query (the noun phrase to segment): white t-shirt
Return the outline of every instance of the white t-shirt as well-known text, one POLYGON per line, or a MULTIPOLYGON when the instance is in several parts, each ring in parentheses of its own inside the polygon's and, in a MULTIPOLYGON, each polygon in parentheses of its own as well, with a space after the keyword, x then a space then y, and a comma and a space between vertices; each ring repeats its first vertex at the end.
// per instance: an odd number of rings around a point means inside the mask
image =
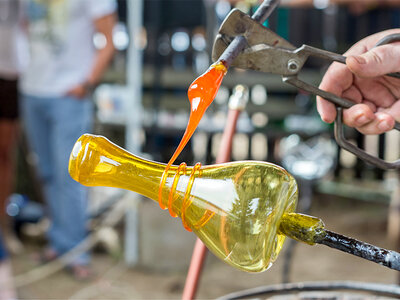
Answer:
POLYGON ((93 42, 93 36, 95 32, 94 20, 116 11, 116 0, 73 0, 39 1, 31 0, 26 2, 25 9, 29 24, 28 34, 30 43, 30 64, 21 79, 21 88, 23 93, 35 96, 63 96, 70 89, 86 80, 93 66, 96 51, 93 42))
POLYGON ((28 48, 26 36, 21 25, 21 12, 19 2, 15 0, 0 0, 0 78, 13 79, 17 78, 19 73, 25 68, 28 62, 28 48))

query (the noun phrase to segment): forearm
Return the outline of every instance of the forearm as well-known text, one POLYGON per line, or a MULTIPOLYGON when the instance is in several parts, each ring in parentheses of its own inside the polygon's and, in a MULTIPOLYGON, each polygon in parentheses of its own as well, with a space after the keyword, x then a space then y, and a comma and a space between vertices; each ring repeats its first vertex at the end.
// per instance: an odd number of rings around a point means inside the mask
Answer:
POLYGON ((114 55, 115 51, 112 39, 112 31, 116 22, 116 17, 114 14, 103 17, 95 22, 96 27, 98 31, 104 35, 106 39, 106 43, 105 47, 97 51, 94 61, 93 66, 86 81, 89 85, 95 85, 99 83, 102 77, 110 63, 114 55))
POLYGON ((95 85, 99 83, 102 77, 109 65, 114 55, 115 51, 115 49, 112 43, 112 41, 107 41, 107 46, 97 52, 92 69, 86 81, 89 85, 95 85))

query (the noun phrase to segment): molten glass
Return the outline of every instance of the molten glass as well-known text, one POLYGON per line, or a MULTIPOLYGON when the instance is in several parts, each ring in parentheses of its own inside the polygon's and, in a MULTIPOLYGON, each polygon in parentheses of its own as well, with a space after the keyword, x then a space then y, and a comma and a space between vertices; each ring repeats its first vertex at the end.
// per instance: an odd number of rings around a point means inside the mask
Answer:
POLYGON ((282 217, 294 212, 297 201, 297 186, 294 178, 282 168, 271 163, 250 161, 225 163, 225 164, 189 167, 184 164, 172 166, 165 172, 165 165, 137 157, 107 140, 103 137, 85 134, 77 141, 71 153, 69 171, 73 179, 87 186, 109 186, 131 190, 157 201, 160 181, 164 172, 165 180, 161 190, 161 202, 164 207, 168 207, 172 215, 181 217, 184 227, 191 229, 215 255, 236 268, 250 272, 259 272, 268 269, 278 256, 284 241, 286 232, 283 234, 279 228, 282 217))
MULTIPOLYGON (((161 179, 161 182, 159 190, 159 196, 158 200, 161 208, 166 209, 167 207, 163 205, 161 198, 162 190, 165 183, 166 177, 169 169, 191 138, 205 112, 214 99, 222 82, 223 78, 227 71, 227 69, 223 63, 224 62, 218 62, 210 66, 210 67, 206 72, 193 81, 188 90, 188 96, 191 106, 189 121, 183 136, 177 148, 166 166, 165 171, 161 179)), ((170 209, 170 213, 173 217, 175 215, 170 209)))

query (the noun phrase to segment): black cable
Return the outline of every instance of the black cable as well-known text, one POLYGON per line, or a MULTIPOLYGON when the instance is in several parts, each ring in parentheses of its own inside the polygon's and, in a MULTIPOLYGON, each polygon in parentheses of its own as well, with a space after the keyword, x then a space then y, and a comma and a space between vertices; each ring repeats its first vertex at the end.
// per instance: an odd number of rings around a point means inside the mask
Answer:
POLYGON ((257 296, 267 296, 273 294, 291 293, 295 292, 314 291, 348 290, 362 292, 368 292, 376 295, 400 298, 400 287, 395 285, 380 284, 374 283, 368 283, 348 281, 331 281, 327 282, 307 282, 291 283, 263 286, 236 292, 217 298, 217 300, 223 300, 240 299, 257 296))

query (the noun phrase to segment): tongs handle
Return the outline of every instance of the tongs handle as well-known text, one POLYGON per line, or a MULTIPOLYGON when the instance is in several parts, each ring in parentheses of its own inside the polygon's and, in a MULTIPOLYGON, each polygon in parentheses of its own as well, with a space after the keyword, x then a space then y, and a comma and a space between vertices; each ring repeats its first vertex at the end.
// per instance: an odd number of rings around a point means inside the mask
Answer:
POLYGON ((344 149, 352 153, 361 159, 381 169, 387 170, 390 169, 400 169, 400 159, 393 162, 389 162, 369 154, 363 150, 352 144, 345 139, 343 128, 342 116, 343 112, 341 107, 337 107, 337 114, 334 131, 335 135, 335 139, 339 146, 344 149))
MULTIPOLYGON (((351 101, 337 96, 331 93, 327 92, 301 81, 294 76, 287 76, 289 77, 284 77, 284 81, 304 90, 308 91, 325 99, 343 108, 349 108, 355 104, 355 103, 351 101)), ((314 56, 317 57, 346 64, 346 57, 342 55, 310 46, 304 45, 295 51, 300 55, 304 57, 314 56)), ((386 36, 377 42, 374 47, 381 46, 390 43, 400 41, 400 34, 394 33, 386 36)), ((389 76, 397 78, 400 78, 400 72, 386 74, 389 76)), ((400 131, 400 124, 396 121, 394 128, 400 131)), ((297 75, 298 70, 294 70, 297 75)))
MULTIPOLYGON (((304 45, 296 51, 300 51, 307 56, 313 56, 325 59, 332 61, 339 62, 343 64, 346 64, 346 56, 341 55, 336 53, 313 47, 308 45, 304 45)), ((382 39, 375 44, 374 48, 382 45, 398 41, 400 41, 400 34, 395 33, 387 36, 382 39)), ((400 78, 400 73, 398 72, 394 72, 396 73, 391 73, 385 75, 391 77, 400 78)))
MULTIPOLYGON (((306 91, 315 95, 317 95, 335 104, 339 107, 344 108, 349 108, 356 104, 348 99, 342 98, 336 95, 329 92, 327 92, 318 88, 303 81, 299 80, 297 76, 289 76, 283 78, 283 81, 292 85, 298 88, 306 91)), ((400 123, 396 122, 395 121, 394 129, 396 129, 400 131, 400 123)))
MULTIPOLYGON (((342 114, 343 108, 348 108, 356 104, 355 103, 343 98, 337 96, 331 93, 322 90, 314 86, 304 82, 298 79, 297 76, 290 76, 288 77, 284 77, 283 81, 288 83, 298 88, 322 97, 327 100, 335 104, 336 104, 337 114, 335 122, 335 139, 339 146, 344 149, 352 153, 361 159, 379 168, 384 169, 400 169, 400 160, 392 162, 388 162, 384 160, 369 154, 363 150, 352 144, 345 139, 343 127, 342 114)), ((394 128, 400 131, 400 124, 396 121, 394 128)))
MULTIPOLYGON (((283 80, 299 88, 319 96, 335 104, 336 104, 337 116, 335 122, 335 139, 340 147, 354 154, 361 159, 381 169, 400 169, 400 160, 389 162, 369 154, 351 143, 345 139, 343 127, 344 127, 343 120, 342 121, 343 108, 349 108, 355 104, 355 103, 347 99, 342 98, 331 93, 322 90, 314 86, 308 84, 298 79, 294 74, 293 76, 284 77, 283 80)), ((307 56, 311 55, 343 63, 346 63, 346 57, 334 53, 309 46, 305 45, 299 49, 307 56)), ((400 34, 395 33, 387 36, 380 40, 375 46, 375 47, 394 42, 400 41, 400 34)), ((400 78, 400 72, 387 74, 387 76, 400 78)), ((400 130, 400 123, 395 122, 394 129, 400 130)))
MULTIPOLYGON (((387 44, 400 41, 400 34, 398 33, 393 33, 395 34, 391 34, 384 37, 375 44, 375 48, 376 47, 387 44)), ((387 76, 395 77, 396 78, 400 78, 400 72, 397 72, 393 73, 387 74, 387 76)))

